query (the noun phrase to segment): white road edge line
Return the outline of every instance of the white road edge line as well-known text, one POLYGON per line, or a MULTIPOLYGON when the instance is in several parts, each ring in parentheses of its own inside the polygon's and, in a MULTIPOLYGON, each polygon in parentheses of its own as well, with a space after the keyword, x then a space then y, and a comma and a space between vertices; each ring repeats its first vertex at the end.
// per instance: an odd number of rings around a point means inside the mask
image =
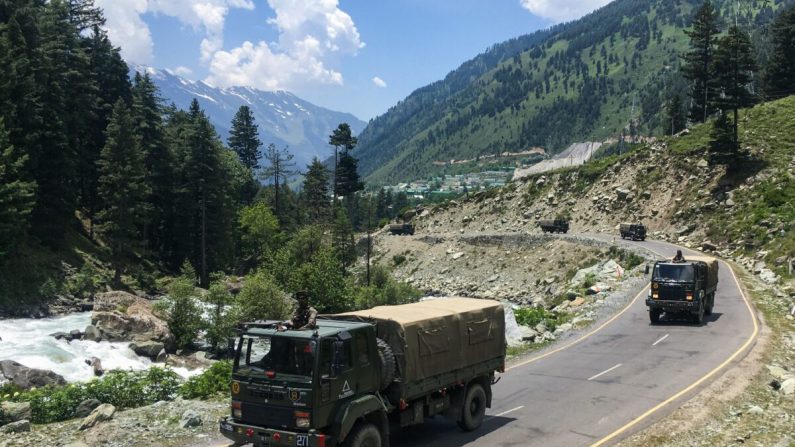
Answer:
POLYGON ((622 366, 622 364, 620 363, 610 368, 591 377, 586 380, 590 381, 593 380, 616 369, 622 366))
POLYGON ((666 339, 669 335, 670 334, 665 334, 665 335, 653 343, 652 346, 656 346, 659 343, 666 339))
POLYGON ((492 417, 498 417, 503 416, 514 411, 520 410, 521 409, 525 407, 523 405, 497 414, 492 417))

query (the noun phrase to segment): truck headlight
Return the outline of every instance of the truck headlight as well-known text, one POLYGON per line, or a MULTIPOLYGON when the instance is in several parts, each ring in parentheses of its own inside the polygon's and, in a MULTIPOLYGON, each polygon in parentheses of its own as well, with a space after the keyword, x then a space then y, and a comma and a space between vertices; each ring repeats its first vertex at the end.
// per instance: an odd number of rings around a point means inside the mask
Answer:
POLYGON ((688 301, 692 301, 693 299, 693 294, 692 292, 688 292, 686 295, 686 300, 688 301))
POLYGON ((295 416, 296 426, 299 428, 303 428, 305 429, 310 427, 310 415, 308 412, 304 412, 296 411, 295 416))
POLYGON ((653 299, 658 299, 659 297, 659 293, 657 292, 653 292, 651 295, 653 299))

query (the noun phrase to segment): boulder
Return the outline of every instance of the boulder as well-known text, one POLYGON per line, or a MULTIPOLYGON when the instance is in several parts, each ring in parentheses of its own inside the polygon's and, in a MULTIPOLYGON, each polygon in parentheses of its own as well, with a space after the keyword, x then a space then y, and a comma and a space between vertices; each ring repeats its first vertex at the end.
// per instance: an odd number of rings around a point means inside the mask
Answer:
POLYGON ((135 302, 141 299, 136 296, 127 292, 121 291, 112 291, 108 292, 100 293, 95 296, 93 311, 110 311, 126 309, 135 302))
POLYGON ((89 325, 85 328, 83 336, 83 340, 86 340, 98 342, 102 340, 102 335, 100 331, 93 325, 89 325))
POLYGON ((73 415, 74 418, 84 418, 90 415, 92 411, 101 405, 100 401, 96 399, 86 399, 78 404, 78 406, 73 415))
POLYGON ((65 332, 59 331, 60 332, 56 332, 49 334, 51 336, 57 340, 59 340, 63 339, 67 341, 71 341, 69 334, 65 332))
POLYGON ((184 428, 188 428, 197 427, 202 425, 202 420, 200 415, 196 411, 188 409, 184 412, 181 419, 179 423, 180 427, 184 428))
POLYGON ((104 370, 101 363, 100 359, 96 357, 92 357, 90 358, 85 360, 85 363, 92 367, 95 376, 101 376, 104 374, 104 370))
POLYGON ((631 191, 625 188, 616 188, 615 191, 618 199, 621 200, 626 200, 631 192, 631 191))
POLYGON ((782 393, 785 395, 790 395, 795 393, 795 378, 789 378, 781 382, 780 391, 782 393))
POLYGON ((165 347, 163 343, 155 341, 149 341, 135 342, 130 344, 129 348, 133 350, 137 355, 142 356, 148 357, 152 359, 156 359, 160 352, 164 350, 165 347))
POLYGON ((570 306, 573 307, 578 307, 584 304, 585 303, 585 299, 582 297, 578 297, 576 298, 570 302, 570 306))
POLYGON ((69 341, 74 340, 78 340, 82 338, 83 334, 81 331, 77 330, 73 330, 69 332, 69 341))
POLYGON ((29 402, 15 402, 5 401, 0 404, 0 413, 2 413, 6 420, 11 422, 15 422, 23 420, 29 420, 31 417, 31 406, 29 402))
POLYGON ((29 420, 21 420, 19 421, 13 422, 0 427, 0 430, 4 433, 13 433, 30 432, 31 426, 29 420))
POLYGON ((11 360, 2 360, 0 363, 0 379, 4 379, 10 381, 20 388, 25 389, 29 389, 33 387, 41 387, 49 385, 64 385, 66 382, 63 377, 51 371, 31 368, 25 366, 11 360))
POLYGON ((703 241, 701 245, 701 249, 704 251, 713 251, 717 250, 717 246, 709 241, 703 241))
POLYGON ((124 313, 118 310, 104 311, 93 311, 92 316, 92 324, 101 332, 103 340, 116 341, 134 341, 138 342, 149 341, 159 341, 169 350, 173 348, 173 337, 166 322, 154 315, 150 301, 136 298, 126 309, 124 313))
POLYGON ((112 419, 116 410, 114 406, 110 404, 102 404, 93 410, 88 416, 84 418, 79 427, 79 430, 85 430, 95 426, 97 424, 112 419))

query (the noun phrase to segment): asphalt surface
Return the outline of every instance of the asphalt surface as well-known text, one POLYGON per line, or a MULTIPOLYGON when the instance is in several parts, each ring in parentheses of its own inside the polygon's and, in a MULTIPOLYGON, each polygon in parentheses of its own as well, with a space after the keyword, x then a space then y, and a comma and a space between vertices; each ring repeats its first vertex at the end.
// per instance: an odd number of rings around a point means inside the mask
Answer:
MULTIPOLYGON (((487 419, 479 429, 470 433, 461 432, 454 422, 440 417, 393 434, 392 445, 397 447, 432 446, 531 446, 560 447, 608 445, 664 417, 747 354, 757 332, 754 318, 728 265, 721 262, 714 311, 701 326, 685 321, 667 321, 651 326, 645 304, 646 289, 617 316, 579 338, 530 357, 507 371, 493 388, 493 406, 487 413, 487 419)), ((673 256, 677 246, 658 241, 632 242, 618 240, 619 244, 635 244, 667 257, 673 256)), ((681 248, 686 256, 694 252, 681 248)))

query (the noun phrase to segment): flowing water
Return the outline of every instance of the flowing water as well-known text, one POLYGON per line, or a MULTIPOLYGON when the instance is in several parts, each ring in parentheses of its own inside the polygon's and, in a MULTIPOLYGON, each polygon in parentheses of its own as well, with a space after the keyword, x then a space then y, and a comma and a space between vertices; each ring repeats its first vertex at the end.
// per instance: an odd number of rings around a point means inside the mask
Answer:
MULTIPOLYGON (((113 369, 144 370, 154 364, 147 358, 136 355, 128 346, 129 342, 100 342, 77 340, 70 341, 58 340, 48 334, 56 332, 68 332, 75 329, 83 330, 91 321, 91 311, 41 319, 10 319, 0 320, 0 360, 13 360, 27 367, 49 370, 61 375, 69 382, 89 380, 94 377, 92 368, 84 362, 91 357, 99 358, 106 372, 113 369)), ((173 369, 184 378, 201 371, 189 371, 183 368, 173 369)))

